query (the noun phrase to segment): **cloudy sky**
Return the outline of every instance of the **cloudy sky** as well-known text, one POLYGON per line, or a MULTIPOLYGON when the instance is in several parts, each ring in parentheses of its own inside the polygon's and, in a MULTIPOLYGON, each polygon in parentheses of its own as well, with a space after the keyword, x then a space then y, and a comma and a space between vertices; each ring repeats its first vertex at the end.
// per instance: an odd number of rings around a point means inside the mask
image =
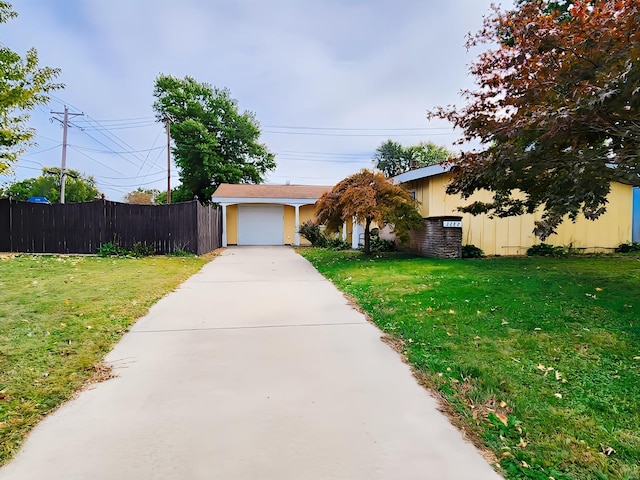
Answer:
MULTIPOLYGON (((32 124, 37 130, 36 145, 22 157, 12 175, 0 178, 0 183, 38 175, 42 166, 60 166, 62 133, 59 122, 51 121, 50 110, 61 112, 66 104, 71 111, 85 114, 74 118, 75 128, 69 129, 67 166, 93 176, 108 199, 117 200, 136 187, 166 189, 166 140, 163 127, 155 122, 152 108, 154 79, 161 73, 181 77, 188 75, 218 87, 228 87, 242 110, 254 111, 263 129, 262 141, 276 154, 277 168, 266 179, 271 183, 332 184, 370 164, 373 151, 385 140, 392 139, 408 145, 428 140, 451 148, 458 135, 446 123, 426 120, 426 111, 436 106, 462 102, 459 91, 474 85, 466 70, 478 53, 465 51, 465 35, 480 28, 483 15, 487 14, 492 0, 313 0, 180 0, 11 0, 20 17, 1 26, 0 42, 23 54, 29 47, 37 47, 41 64, 62 68, 60 79, 67 87, 53 94, 50 105, 33 111, 32 124)), ((172 179, 174 186, 179 176, 173 166, 172 179)))

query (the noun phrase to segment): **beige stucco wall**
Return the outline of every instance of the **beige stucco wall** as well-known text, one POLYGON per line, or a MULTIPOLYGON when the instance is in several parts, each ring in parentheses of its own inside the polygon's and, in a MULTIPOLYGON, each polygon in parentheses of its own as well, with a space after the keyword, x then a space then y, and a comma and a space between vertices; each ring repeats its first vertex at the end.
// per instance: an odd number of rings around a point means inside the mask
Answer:
MULTIPOLYGON (((478 192, 469 199, 464 201, 460 196, 446 195, 446 186, 450 180, 450 173, 406 183, 407 189, 415 191, 417 200, 421 202, 421 212, 423 216, 461 215, 463 219, 463 244, 473 244, 481 248, 488 255, 524 255, 528 247, 541 242, 533 234, 534 222, 543 216, 539 213, 505 218, 490 218, 486 215, 474 216, 458 212, 457 208, 476 201, 491 201, 492 196, 490 192, 478 192)), ((632 186, 613 183, 608 199, 607 212, 594 222, 579 216, 575 223, 567 219, 558 229, 557 234, 552 235, 544 242, 558 246, 572 246, 583 251, 606 251, 619 245, 631 241, 632 227, 632 186)))

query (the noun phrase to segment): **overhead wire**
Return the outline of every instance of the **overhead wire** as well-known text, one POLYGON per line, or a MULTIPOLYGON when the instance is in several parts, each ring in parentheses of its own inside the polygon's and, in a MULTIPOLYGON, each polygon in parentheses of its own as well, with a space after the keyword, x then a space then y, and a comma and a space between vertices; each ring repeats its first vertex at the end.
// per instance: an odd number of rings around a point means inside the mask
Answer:
MULTIPOLYGON (((166 169, 157 163, 167 146, 155 146, 162 132, 158 132, 150 149, 136 149, 111 131, 118 130, 144 128, 157 124, 157 118, 146 116, 97 120, 85 113, 83 117, 79 117, 72 122, 78 126, 85 135, 95 142, 103 146, 106 150, 74 145, 68 145, 76 151, 96 163, 117 173, 122 173, 82 152, 82 150, 96 153, 117 155, 131 165, 138 167, 136 177, 95 177, 114 180, 125 180, 151 177, 166 174, 166 169), (118 147, 114 148, 89 133, 96 133, 104 137, 106 141, 118 147), (153 162, 148 162, 152 152, 159 151, 153 162), (149 167, 146 174, 140 175, 147 164, 149 167), (150 173, 152 169, 159 171, 150 173)), ((275 124, 262 126, 262 133, 280 135, 336 137, 423 137, 425 133, 431 136, 450 136, 456 133, 452 127, 412 127, 394 128, 303 126, 275 124)), ((277 158, 287 163, 303 163, 310 162, 340 164, 369 164, 374 152, 360 153, 348 153, 313 151, 283 150, 276 153, 277 158)), ((308 177, 307 176, 276 176, 276 178, 301 178, 318 180, 325 179, 329 181, 329 177, 308 177)), ((43 136, 38 137, 59 143, 55 146, 38 152, 31 152, 27 155, 33 155, 60 147, 59 141, 43 136)), ((82 110, 52 94, 53 100, 77 110, 82 110)), ((156 183, 154 180, 141 185, 156 183)), ((115 190, 114 185, 108 185, 115 190)))

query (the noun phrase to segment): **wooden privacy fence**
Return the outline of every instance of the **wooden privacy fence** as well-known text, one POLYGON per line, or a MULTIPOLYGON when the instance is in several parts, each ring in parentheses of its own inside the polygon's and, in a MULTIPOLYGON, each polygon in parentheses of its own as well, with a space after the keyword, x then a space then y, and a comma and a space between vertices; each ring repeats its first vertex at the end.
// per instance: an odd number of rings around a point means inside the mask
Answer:
POLYGON ((70 253, 95 254, 102 245, 109 242, 129 248, 136 244, 153 246, 157 254, 172 253, 177 250, 183 250, 200 255, 221 247, 222 217, 220 209, 202 205, 196 201, 164 205, 136 205, 99 200, 92 202, 51 205, 13 201, 3 198, 0 202, 0 251, 35 253, 70 253))

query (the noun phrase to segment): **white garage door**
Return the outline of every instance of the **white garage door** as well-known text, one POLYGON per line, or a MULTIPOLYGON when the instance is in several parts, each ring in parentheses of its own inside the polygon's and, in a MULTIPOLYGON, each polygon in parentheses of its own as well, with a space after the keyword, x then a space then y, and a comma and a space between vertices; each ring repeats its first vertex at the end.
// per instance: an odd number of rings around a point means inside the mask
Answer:
POLYGON ((238 245, 283 245, 284 217, 284 207, 281 205, 239 205, 238 210, 238 245))

